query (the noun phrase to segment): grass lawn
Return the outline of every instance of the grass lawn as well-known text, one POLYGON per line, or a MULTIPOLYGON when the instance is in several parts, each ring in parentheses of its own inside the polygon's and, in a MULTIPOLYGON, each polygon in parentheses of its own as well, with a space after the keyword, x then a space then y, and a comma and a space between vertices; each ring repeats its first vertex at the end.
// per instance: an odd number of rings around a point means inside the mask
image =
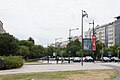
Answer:
POLYGON ((117 76, 117 72, 114 70, 88 70, 90 71, 84 70, 86 71, 65 71, 61 72, 63 71, 59 72, 49 72, 37 73, 33 73, 19 74, 15 74, 0 76, 0 80, 111 80, 115 77, 117 76))

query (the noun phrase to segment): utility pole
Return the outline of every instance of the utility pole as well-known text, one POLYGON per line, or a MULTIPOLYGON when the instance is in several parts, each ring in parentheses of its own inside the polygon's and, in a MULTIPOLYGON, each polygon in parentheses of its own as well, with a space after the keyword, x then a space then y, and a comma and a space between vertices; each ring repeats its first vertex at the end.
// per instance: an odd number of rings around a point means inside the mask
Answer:
MULTIPOLYGON (((91 24, 93 24, 93 34, 92 38, 95 37, 94 28, 94 19, 92 23, 88 23, 91 24)), ((95 61, 95 51, 93 49, 93 58, 95 61)))

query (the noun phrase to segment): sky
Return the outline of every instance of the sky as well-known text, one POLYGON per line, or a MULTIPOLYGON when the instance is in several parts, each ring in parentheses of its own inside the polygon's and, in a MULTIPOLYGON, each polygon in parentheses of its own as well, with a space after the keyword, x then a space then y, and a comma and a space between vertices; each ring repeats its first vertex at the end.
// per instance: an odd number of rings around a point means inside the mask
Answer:
POLYGON ((92 28, 92 25, 89 25, 90 22, 95 21, 95 26, 99 25, 103 25, 114 21, 115 20, 114 16, 115 17, 120 15, 120 0, 0 0, 0 20, 3 22, 3 26, 6 31, 7 32, 13 35, 20 40, 26 40, 30 37, 32 37, 35 41, 36 44, 40 44, 41 45, 46 46, 50 44, 55 42, 55 38, 61 38, 63 39, 59 41, 66 41, 69 35, 69 29, 72 29, 79 28, 79 30, 72 31, 71 34, 73 36, 79 36, 81 33, 81 20, 82 10, 85 10, 88 14, 88 18, 84 18, 84 31, 86 31, 89 29, 87 28, 92 28))

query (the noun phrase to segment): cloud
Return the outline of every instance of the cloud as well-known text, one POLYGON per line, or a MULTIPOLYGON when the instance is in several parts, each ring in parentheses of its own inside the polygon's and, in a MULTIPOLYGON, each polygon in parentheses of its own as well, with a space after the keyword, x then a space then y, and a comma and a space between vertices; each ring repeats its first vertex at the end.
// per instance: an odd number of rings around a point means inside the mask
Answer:
POLYGON ((1 20, 4 24, 4 29, 5 27, 6 31, 14 35, 20 39, 25 39, 30 36, 34 38, 36 38, 35 39, 37 43, 45 45, 50 43, 57 37, 63 37, 64 39, 68 37, 68 30, 71 29, 79 27, 80 29, 79 31, 76 31, 72 32, 72 36, 76 35, 80 35, 81 31, 81 10, 86 10, 89 16, 89 18, 84 18, 84 30, 87 30, 89 27, 89 22, 92 22, 90 21, 95 20, 95 25, 99 24, 100 25, 113 21, 115 16, 119 15, 120 11, 119 10, 120 5, 119 4, 120 1, 119 0, 113 1, 115 0, 0 0, 0 12, 1 20))

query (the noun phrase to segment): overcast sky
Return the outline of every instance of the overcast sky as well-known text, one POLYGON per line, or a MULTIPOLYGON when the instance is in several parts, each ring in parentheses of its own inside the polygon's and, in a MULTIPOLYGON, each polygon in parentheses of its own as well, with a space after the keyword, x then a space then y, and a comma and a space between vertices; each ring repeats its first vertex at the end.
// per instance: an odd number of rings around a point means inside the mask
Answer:
POLYGON ((103 25, 107 23, 111 22, 115 20, 114 17, 120 15, 120 0, 0 0, 0 19, 4 24, 4 26, 3 26, 6 31, 13 35, 17 38, 21 40, 22 39, 27 39, 30 37, 31 37, 35 40, 36 44, 40 44, 44 45, 44 46, 54 42, 55 40, 55 38, 59 38, 61 37, 63 38, 62 41, 67 40, 68 34, 69 29, 80 28, 78 31, 72 31, 72 36, 77 36, 81 34, 81 10, 85 10, 88 13, 89 17, 90 18, 84 18, 84 31, 85 31, 90 27, 93 25, 89 26, 89 22, 92 22, 92 20, 95 20, 95 26, 98 25, 103 25))

